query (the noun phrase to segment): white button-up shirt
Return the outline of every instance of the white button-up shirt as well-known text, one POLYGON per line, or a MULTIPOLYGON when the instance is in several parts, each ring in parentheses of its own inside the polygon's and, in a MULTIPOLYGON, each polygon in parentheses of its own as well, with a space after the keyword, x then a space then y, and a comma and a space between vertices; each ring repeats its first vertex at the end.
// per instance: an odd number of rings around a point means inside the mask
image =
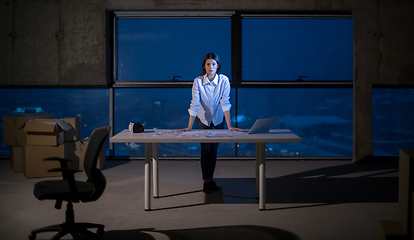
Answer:
POLYGON ((200 121, 208 127, 212 121, 215 126, 219 124, 223 121, 224 114, 223 111, 229 111, 231 107, 230 100, 230 85, 228 77, 222 74, 216 74, 215 78, 210 82, 208 78, 206 73, 204 76, 200 76, 195 79, 193 83, 192 92, 192 100, 190 106, 188 110, 190 115, 199 117, 200 121))

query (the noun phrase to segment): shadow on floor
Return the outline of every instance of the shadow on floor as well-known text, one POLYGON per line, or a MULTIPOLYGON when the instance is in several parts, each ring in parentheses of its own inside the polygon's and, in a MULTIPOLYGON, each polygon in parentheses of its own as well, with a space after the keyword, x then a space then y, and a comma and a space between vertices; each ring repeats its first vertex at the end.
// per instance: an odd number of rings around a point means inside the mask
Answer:
MULTIPOLYGON (((347 164, 338 166, 322 168, 284 176, 275 178, 267 178, 266 183, 266 203, 308 203, 312 205, 319 205, 349 203, 382 202, 398 202, 398 177, 385 176, 382 174, 394 173, 398 173, 398 162, 394 161, 383 161, 370 164, 347 164)), ((256 194, 256 184, 254 178, 239 178, 235 179, 227 178, 216 179, 217 184, 223 187, 223 203, 257 203, 256 194)))
POLYGON ((298 240, 298 236, 290 232, 280 229, 267 227, 248 225, 241 225, 239 226, 209 227, 205 228, 185 229, 179 230, 157 231, 153 229, 118 230, 116 230, 105 232, 103 236, 105 240, 116 240, 120 239, 125 240, 139 239, 144 240, 158 240, 162 239, 177 240, 190 240, 194 239, 199 240, 207 239, 224 240, 235 239, 239 240, 248 239, 253 239, 298 240))
MULTIPOLYGON (((274 178, 267 178, 266 183, 266 203, 271 203, 308 204, 300 207, 311 207, 345 203, 394 202, 398 202, 398 178, 395 173, 398 173, 398 161, 380 161, 375 163, 365 164, 346 164, 338 166, 327 167, 274 178)), ((254 178, 215 178, 216 183, 220 186, 221 190, 219 193, 206 194, 204 203, 200 203, 153 210, 163 210, 209 204, 257 204, 258 200, 256 197, 256 184, 254 178)), ((180 195, 193 194, 201 191, 190 191, 162 197, 167 198, 180 195)))
MULTIPOLYGON (((293 204, 306 204, 302 206, 286 207, 289 208, 295 208, 314 207, 334 204, 349 203, 371 203, 398 202, 398 178, 396 173, 398 173, 398 161, 378 161, 373 163, 361 164, 356 164, 352 163, 336 166, 319 168, 314 170, 306 171, 274 178, 267 178, 266 183, 266 203, 293 204)), ((156 209, 151 209, 155 211, 191 207, 209 204, 258 204, 258 199, 256 196, 256 185, 255 178, 215 178, 216 183, 220 186, 221 191, 205 195, 204 202, 196 202, 192 204, 174 206, 156 209)), ((166 199, 183 195, 199 194, 202 189, 162 196, 158 197, 166 199)), ((267 208, 267 210, 278 210, 287 208, 281 208, 271 209, 267 208)))
MULTIPOLYGON (((177 205, 168 207, 158 208, 152 208, 151 211, 169 210, 174 209, 182 208, 199 206, 209 204, 223 204, 223 200, 222 187, 218 187, 220 188, 220 192, 214 192, 211 194, 205 194, 204 201, 202 202, 184 205, 177 205)), ((200 193, 203 191, 201 190, 193 190, 195 191, 191 191, 173 194, 160 196, 161 197, 157 197, 158 199, 167 198, 185 195, 190 196, 188 195, 200 193)))

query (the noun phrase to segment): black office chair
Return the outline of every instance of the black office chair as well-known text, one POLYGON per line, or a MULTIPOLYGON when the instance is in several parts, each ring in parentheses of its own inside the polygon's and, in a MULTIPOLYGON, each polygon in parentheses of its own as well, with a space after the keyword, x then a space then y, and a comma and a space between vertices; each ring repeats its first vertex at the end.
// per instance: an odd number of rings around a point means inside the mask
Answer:
POLYGON ((88 178, 86 182, 80 181, 75 181, 74 174, 80 171, 68 169, 67 164, 70 160, 55 157, 44 159, 46 161, 59 161, 62 167, 48 170, 55 172, 59 171, 62 172, 63 180, 49 180, 36 183, 34 187, 34 194, 37 199, 42 200, 56 200, 55 209, 61 209, 62 201, 67 201, 66 217, 66 221, 60 224, 33 230, 29 236, 30 240, 35 240, 37 234, 43 232, 58 232, 51 240, 56 240, 70 233, 75 240, 84 235, 88 239, 99 239, 104 230, 104 225, 88 223, 75 223, 74 216, 73 203, 97 201, 104 192, 106 185, 106 181, 104 176, 97 166, 98 157, 101 150, 104 146, 110 130, 110 126, 105 126, 95 129, 91 134, 84 158, 84 168, 88 178), (90 232, 87 228, 97 228, 97 233, 90 232))

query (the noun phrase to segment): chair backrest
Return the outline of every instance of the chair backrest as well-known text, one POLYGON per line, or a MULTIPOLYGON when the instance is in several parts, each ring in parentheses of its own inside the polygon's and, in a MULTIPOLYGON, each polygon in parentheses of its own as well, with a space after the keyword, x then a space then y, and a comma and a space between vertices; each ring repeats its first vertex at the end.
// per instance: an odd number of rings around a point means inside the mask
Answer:
POLYGON ((101 196, 105 189, 106 185, 106 180, 100 169, 97 168, 97 164, 100 153, 105 144, 106 139, 108 138, 111 127, 109 126, 101 126, 103 127, 96 128, 91 134, 84 158, 84 168, 88 178, 88 182, 92 183, 95 187, 95 192, 87 199, 82 199, 83 202, 90 201, 95 201, 101 196))

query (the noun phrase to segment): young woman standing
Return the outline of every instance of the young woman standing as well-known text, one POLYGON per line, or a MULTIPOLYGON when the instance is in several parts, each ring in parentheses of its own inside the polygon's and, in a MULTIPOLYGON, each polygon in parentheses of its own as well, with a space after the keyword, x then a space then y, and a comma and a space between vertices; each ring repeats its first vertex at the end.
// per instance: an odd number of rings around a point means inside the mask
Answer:
MULTIPOLYGON (((213 53, 208 53, 203 59, 201 75, 194 79, 192 90, 192 98, 189 110, 189 122, 187 128, 182 129, 182 131, 190 131, 195 121, 197 129, 224 129, 225 123, 227 123, 228 129, 232 131, 235 130, 237 131, 242 130, 231 126, 231 121, 230 110, 231 106, 230 101, 230 85, 228 77, 219 73, 221 73, 221 67, 219 57, 213 53)), ((203 178, 203 192, 207 194, 211 193, 213 191, 219 191, 219 189, 215 182, 212 180, 213 178, 217 157, 217 151, 219 143, 201 143, 201 166, 203 178)))

